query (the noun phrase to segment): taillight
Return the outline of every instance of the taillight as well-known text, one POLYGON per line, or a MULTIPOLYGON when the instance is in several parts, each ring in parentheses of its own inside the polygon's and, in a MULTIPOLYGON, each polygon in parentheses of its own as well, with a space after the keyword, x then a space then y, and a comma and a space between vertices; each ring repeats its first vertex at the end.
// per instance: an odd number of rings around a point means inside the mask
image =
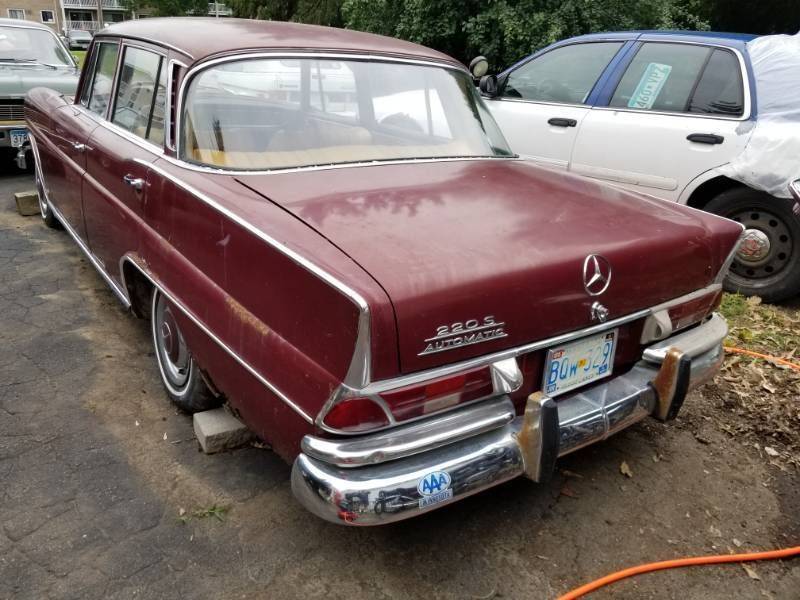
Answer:
POLYGON ((491 395, 493 391, 493 386, 490 368, 487 366, 454 375, 427 381, 423 383, 382 393, 381 396, 385 401, 397 421, 403 421, 491 395))
POLYGON ((719 307, 722 297, 722 290, 718 289, 701 296, 667 309, 672 325, 673 331, 677 331, 700 321, 714 310, 719 307))
POLYGON ((386 414, 379 404, 368 398, 351 398, 343 401, 333 406, 323 419, 326 426, 338 431, 356 433, 384 427, 390 424, 386 414))
MULTIPOLYGON (((384 391, 371 397, 357 397, 345 399, 335 404, 323 418, 324 425, 333 432, 358 433, 386 427, 391 424, 384 407, 389 411, 395 422, 401 422, 449 408, 464 403, 491 396, 495 393, 491 367, 485 366, 448 376, 432 379, 416 384, 384 391)), ((521 375, 515 389, 521 384, 521 375)))
POLYGON ((645 344, 665 339, 674 333, 691 325, 701 321, 719 307, 722 299, 722 288, 716 283, 707 290, 702 290, 681 298, 676 299, 652 309, 652 314, 648 316, 643 327, 641 343, 645 344))

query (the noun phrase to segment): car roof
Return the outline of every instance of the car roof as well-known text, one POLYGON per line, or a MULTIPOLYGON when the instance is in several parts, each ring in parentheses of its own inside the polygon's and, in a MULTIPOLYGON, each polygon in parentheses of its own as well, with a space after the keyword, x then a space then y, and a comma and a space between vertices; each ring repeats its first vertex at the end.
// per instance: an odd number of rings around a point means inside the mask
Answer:
POLYGON ((142 40, 173 48, 185 54, 196 62, 218 55, 233 54, 268 49, 303 51, 328 51, 337 53, 374 54, 422 60, 446 62, 463 67, 458 61, 444 54, 420 45, 392 38, 350 30, 286 22, 229 18, 220 19, 203 17, 174 17, 131 20, 113 24, 97 33, 96 37, 117 36, 142 40))
POLYGON ((685 41, 703 42, 740 49, 744 49, 747 42, 751 41, 760 36, 753 34, 735 33, 704 31, 672 30, 635 30, 629 31, 606 32, 590 34, 574 37, 564 41, 574 42, 579 41, 598 41, 611 39, 624 40, 634 40, 655 41, 662 40, 685 41))
POLYGON ((46 25, 31 21, 18 19, 4 18, 0 18, 0 26, 12 26, 26 28, 45 30, 50 32, 54 32, 54 30, 46 25))

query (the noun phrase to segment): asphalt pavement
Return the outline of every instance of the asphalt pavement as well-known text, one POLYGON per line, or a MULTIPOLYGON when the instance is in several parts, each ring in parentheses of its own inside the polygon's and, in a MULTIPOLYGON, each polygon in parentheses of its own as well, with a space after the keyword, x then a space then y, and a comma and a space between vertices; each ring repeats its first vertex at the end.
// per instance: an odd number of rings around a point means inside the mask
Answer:
MULTIPOLYGON (((375 529, 342 528, 316 519, 292 500, 289 467, 263 446, 210 456, 199 453, 189 417, 173 408, 161 388, 146 324, 125 312, 65 232, 46 229, 39 218, 18 216, 11 193, 34 188, 31 175, 0 174, 0 599, 245 598, 475 598, 548 599, 607 572, 643 562, 682 556, 796 545, 800 539, 797 473, 782 472, 765 463, 755 451, 707 425, 706 405, 693 396, 676 424, 643 423, 611 439, 559 461, 559 471, 548 485, 518 480, 415 520, 375 529)), ((800 561, 755 564, 756 580, 738 565, 664 572, 626 581, 591 598, 797 599, 800 595, 800 561)))

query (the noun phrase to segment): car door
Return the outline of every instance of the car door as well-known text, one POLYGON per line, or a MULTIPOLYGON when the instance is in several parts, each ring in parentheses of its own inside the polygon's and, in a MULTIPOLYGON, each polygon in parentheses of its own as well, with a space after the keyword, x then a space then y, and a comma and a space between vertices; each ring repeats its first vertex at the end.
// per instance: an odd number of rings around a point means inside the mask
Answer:
MULTIPOLYGON (((87 242, 82 208, 81 187, 86 165, 86 143, 91 133, 98 125, 97 120, 89 116, 78 106, 71 104, 54 109, 51 121, 50 139, 63 156, 50 159, 45 155, 41 156, 48 174, 48 195, 65 222, 83 242, 87 242)), ((113 72, 116 61, 115 45, 98 44, 90 56, 81 94, 77 102, 85 107, 88 103, 98 64, 98 55, 103 57, 99 64, 101 77, 104 70, 113 72)))
POLYGON ((750 117, 750 101, 743 59, 732 49, 692 43, 668 42, 644 42, 639 46, 606 102, 599 102, 584 119, 571 157, 570 170, 580 174, 621 184, 626 187, 676 201, 684 187, 700 174, 726 163, 743 150, 748 138, 748 128, 742 124, 750 117))
POLYGON ((146 183, 150 164, 163 153, 166 70, 165 56, 152 48, 135 45, 123 44, 113 94, 104 123, 94 131, 89 139, 87 157, 87 172, 83 185, 83 199, 87 233, 91 251, 117 283, 122 284, 119 261, 126 252, 137 250, 148 196, 146 183))
POLYGON ((500 92, 497 97, 484 99, 514 152, 524 157, 563 168, 567 168, 574 142, 582 121, 591 109, 587 103, 591 92, 611 61, 624 45, 623 41, 601 41, 572 44, 555 48, 532 58, 509 71, 500 78, 500 92))

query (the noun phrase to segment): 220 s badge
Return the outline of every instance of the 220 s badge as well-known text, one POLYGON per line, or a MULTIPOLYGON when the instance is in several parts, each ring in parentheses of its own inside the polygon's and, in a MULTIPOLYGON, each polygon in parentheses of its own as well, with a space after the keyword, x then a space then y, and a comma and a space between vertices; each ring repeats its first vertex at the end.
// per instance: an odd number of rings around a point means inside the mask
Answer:
POLYGON ((507 336, 504 322, 496 322, 495 317, 487 314, 482 320, 472 319, 462 322, 457 322, 437 327, 435 336, 425 339, 426 347, 418 356, 422 356, 455 349, 461 347, 489 341, 507 336))

